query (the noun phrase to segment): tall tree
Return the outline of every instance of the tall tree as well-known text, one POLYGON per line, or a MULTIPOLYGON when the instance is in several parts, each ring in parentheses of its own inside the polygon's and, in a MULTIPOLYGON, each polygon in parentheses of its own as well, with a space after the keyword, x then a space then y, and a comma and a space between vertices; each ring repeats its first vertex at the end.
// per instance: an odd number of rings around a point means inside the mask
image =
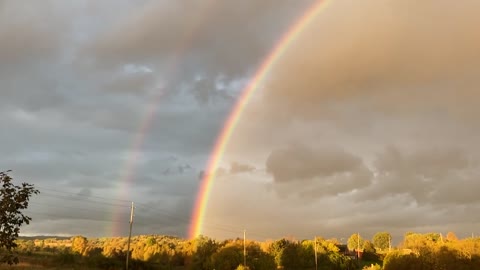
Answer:
POLYGON ((360 252, 362 249, 363 251, 364 239, 356 233, 350 236, 347 242, 348 249, 358 251, 359 248, 360 252))
POLYGON ((376 248, 382 250, 389 248, 391 239, 391 234, 387 232, 377 232, 373 237, 373 243, 375 247, 376 248))
POLYGON ((13 179, 7 174, 11 171, 0 172, 0 248, 4 250, 0 254, 0 263, 7 263, 11 265, 18 263, 18 257, 13 254, 13 249, 18 245, 14 242, 18 237, 20 231, 20 227, 24 224, 28 224, 32 220, 31 217, 24 215, 21 211, 28 208, 30 198, 33 194, 37 194, 40 192, 31 184, 23 183, 19 186, 12 184, 13 179))

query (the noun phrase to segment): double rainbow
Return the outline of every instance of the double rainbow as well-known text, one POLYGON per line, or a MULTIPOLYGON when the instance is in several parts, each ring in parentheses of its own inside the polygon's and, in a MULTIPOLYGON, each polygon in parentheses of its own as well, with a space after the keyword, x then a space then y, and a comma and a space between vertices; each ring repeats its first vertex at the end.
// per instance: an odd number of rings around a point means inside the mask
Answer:
POLYGON ((211 189, 215 178, 215 172, 223 156, 223 154, 231 136, 240 119, 245 107, 254 93, 265 79, 269 72, 275 64, 294 42, 299 36, 326 7, 329 1, 325 0, 319 0, 312 5, 282 37, 262 63, 252 79, 242 93, 228 117, 220 134, 219 135, 208 163, 207 169, 200 185, 192 214, 190 227, 188 233, 190 238, 195 238, 201 234, 211 189))

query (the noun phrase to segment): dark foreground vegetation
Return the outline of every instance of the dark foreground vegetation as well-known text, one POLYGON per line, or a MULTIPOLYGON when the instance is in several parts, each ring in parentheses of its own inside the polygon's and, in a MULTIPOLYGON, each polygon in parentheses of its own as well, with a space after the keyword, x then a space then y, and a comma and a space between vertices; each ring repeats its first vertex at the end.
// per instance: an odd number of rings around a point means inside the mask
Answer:
MULTIPOLYGON (((246 240, 246 267, 243 266, 244 256, 244 239, 234 239, 219 241, 202 236, 192 240, 166 236, 149 235, 132 237, 130 269, 192 269, 196 270, 273 269, 315 269, 315 240, 298 241, 291 239, 284 239, 260 242, 246 240)), ((360 238, 354 233, 345 246, 333 239, 316 238, 318 270, 333 269, 364 269, 375 270, 380 269, 391 270, 480 269, 480 238, 459 239, 451 232, 445 237, 436 233, 423 234, 407 233, 399 247, 390 247, 390 235, 386 233, 377 233, 371 241, 360 238)), ((70 238, 18 239, 16 251, 19 255, 20 264, 13 266, 6 266, 0 269, 125 269, 127 238, 94 238, 90 239, 80 236, 70 238)))

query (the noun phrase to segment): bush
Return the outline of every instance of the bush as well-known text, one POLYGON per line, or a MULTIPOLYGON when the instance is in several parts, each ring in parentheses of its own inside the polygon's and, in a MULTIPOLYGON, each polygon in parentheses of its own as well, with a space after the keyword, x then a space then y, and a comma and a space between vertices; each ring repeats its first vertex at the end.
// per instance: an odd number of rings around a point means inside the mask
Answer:
POLYGON ((380 270, 383 268, 379 265, 377 264, 371 264, 370 266, 366 266, 361 270, 380 270))
POLYGON ((76 255, 71 253, 67 251, 66 251, 59 253, 57 256, 57 262, 61 265, 67 265, 74 264, 76 261, 76 255))

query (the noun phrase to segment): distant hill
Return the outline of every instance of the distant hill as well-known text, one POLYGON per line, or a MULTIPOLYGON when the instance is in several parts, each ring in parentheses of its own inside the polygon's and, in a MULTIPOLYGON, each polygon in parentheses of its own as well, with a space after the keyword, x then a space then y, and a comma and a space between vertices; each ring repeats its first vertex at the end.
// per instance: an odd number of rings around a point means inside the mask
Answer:
POLYGON ((37 240, 54 239, 52 238, 59 240, 67 240, 72 238, 72 236, 63 236, 45 235, 41 235, 39 236, 19 236, 18 239, 21 240, 37 240))

